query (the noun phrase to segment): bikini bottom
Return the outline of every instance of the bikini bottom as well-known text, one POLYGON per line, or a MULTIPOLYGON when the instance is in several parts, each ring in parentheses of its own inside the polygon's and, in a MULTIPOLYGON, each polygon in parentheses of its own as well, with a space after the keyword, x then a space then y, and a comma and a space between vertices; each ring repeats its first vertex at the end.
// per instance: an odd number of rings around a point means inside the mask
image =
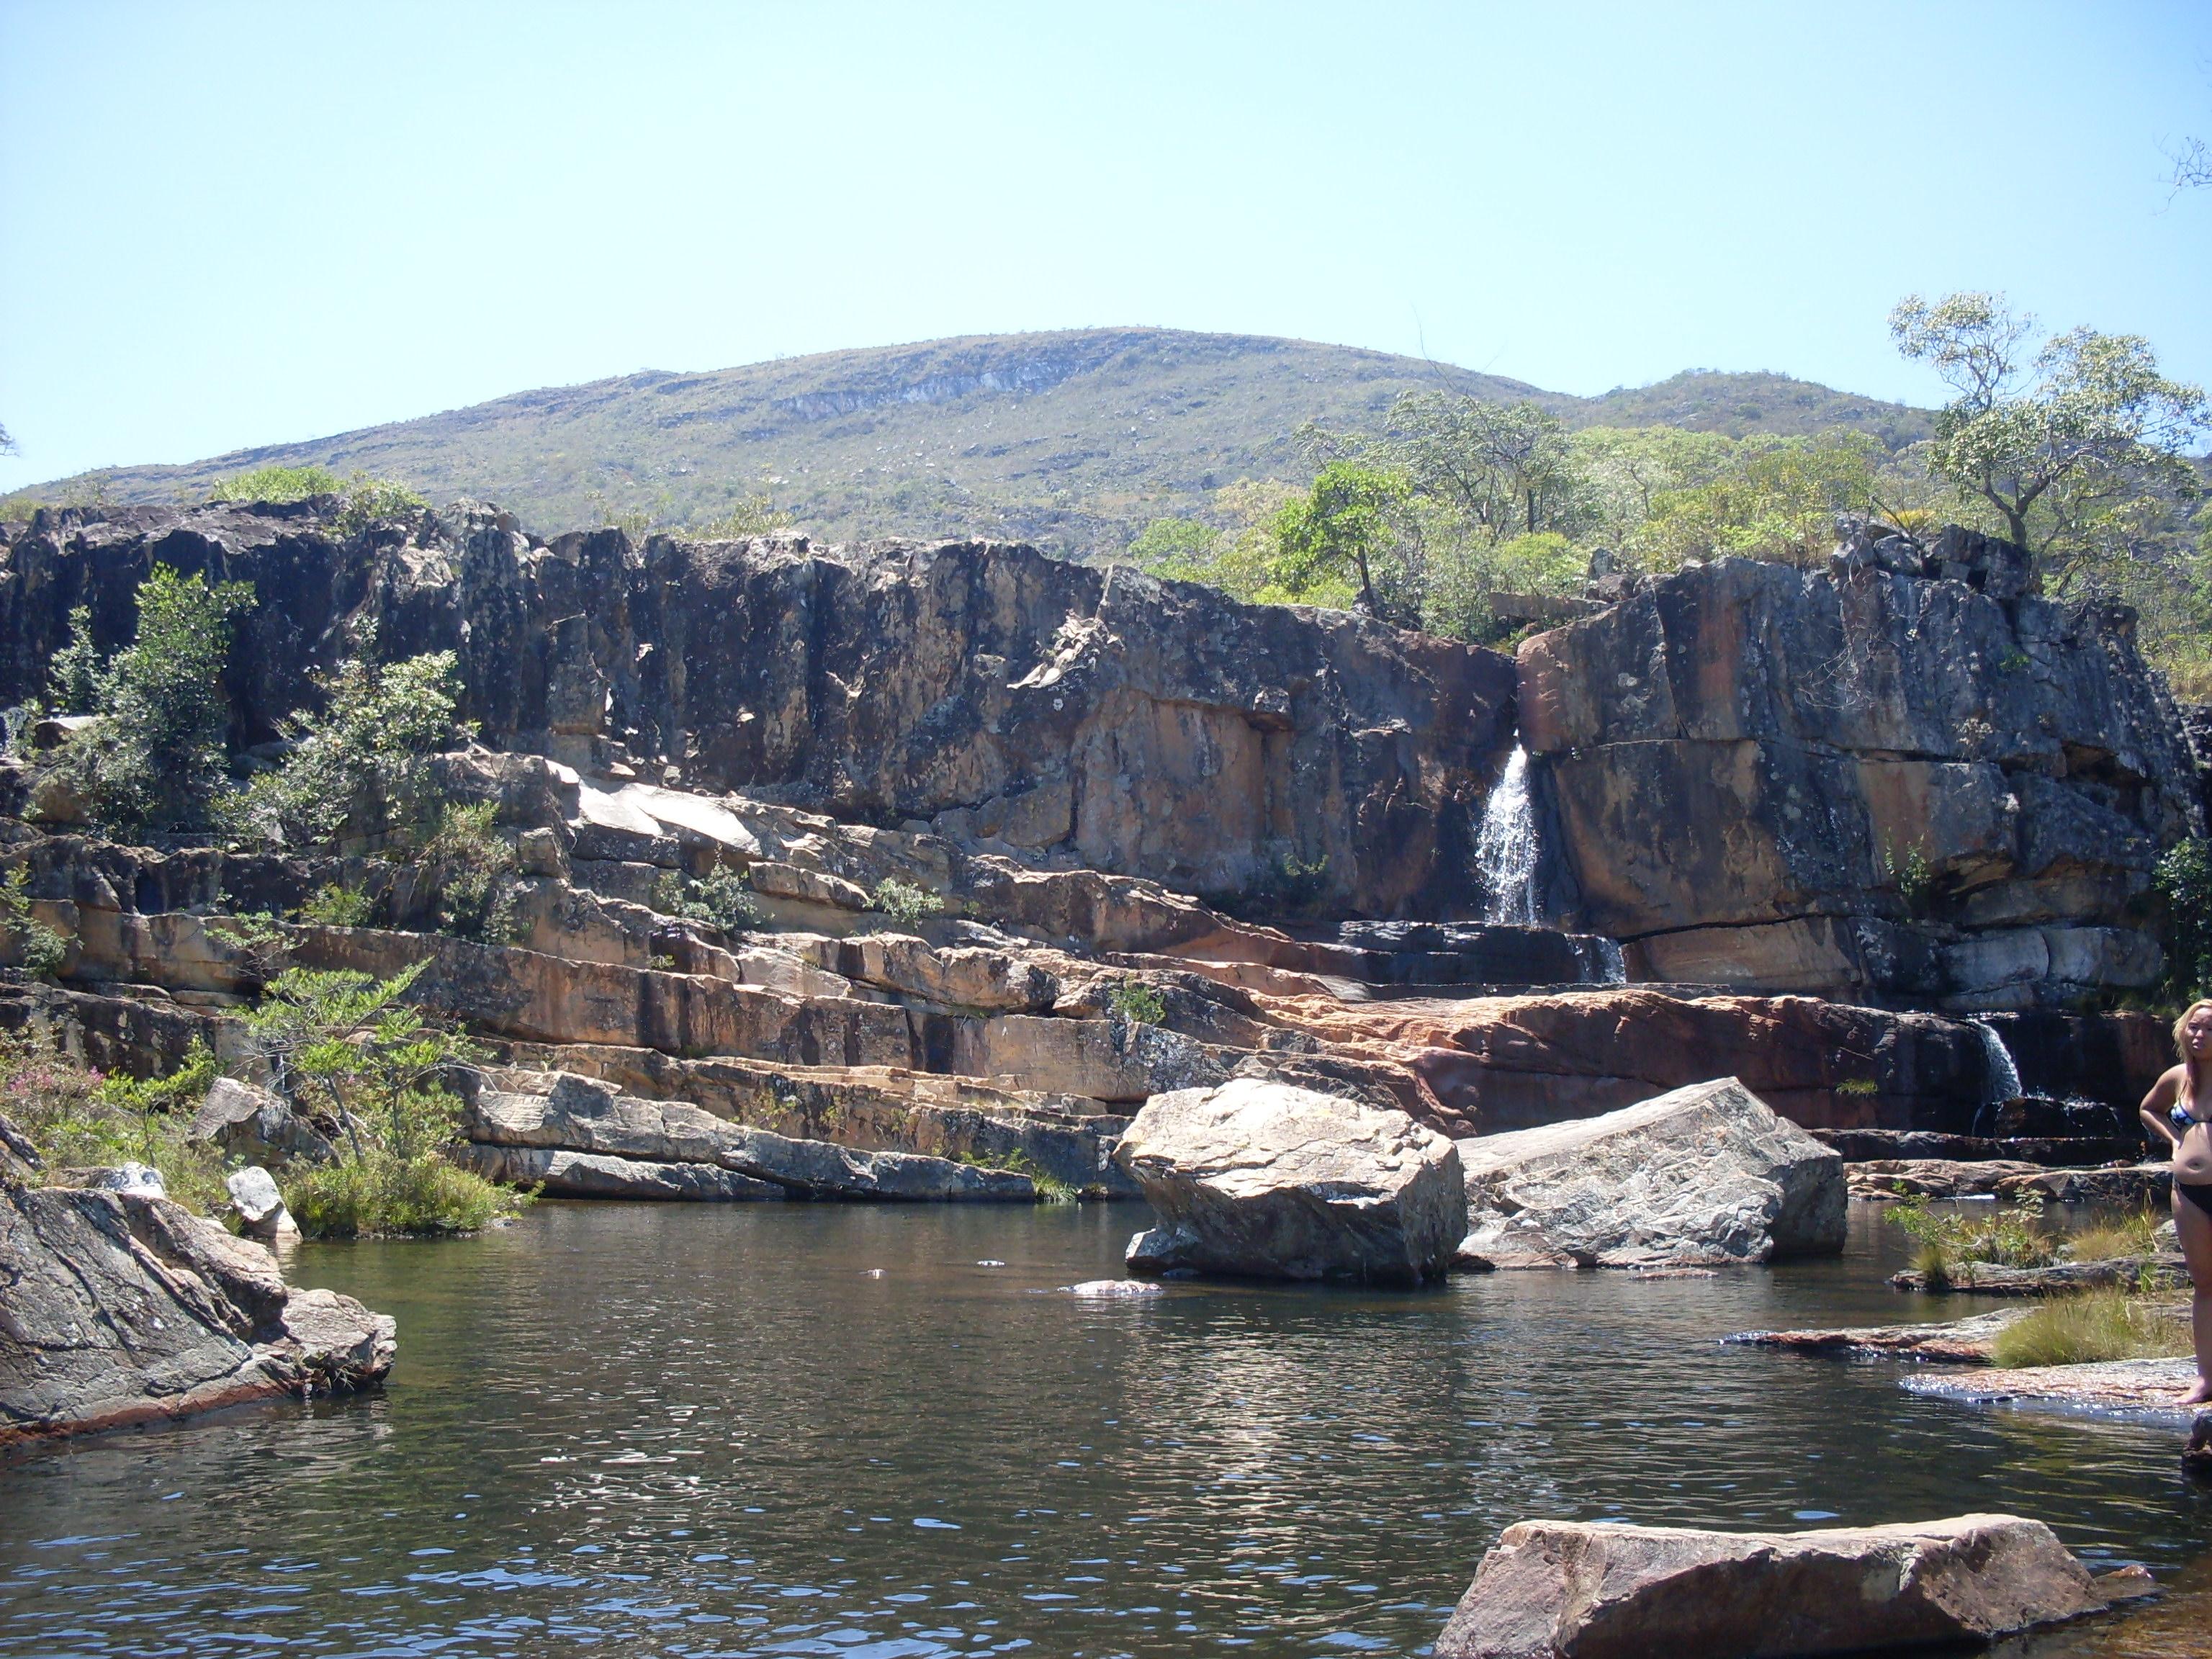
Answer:
POLYGON ((2175 1191, 2201 1210, 2209 1217, 2212 1217, 2212 1182, 2189 1182, 2176 1181, 2174 1184, 2175 1191))

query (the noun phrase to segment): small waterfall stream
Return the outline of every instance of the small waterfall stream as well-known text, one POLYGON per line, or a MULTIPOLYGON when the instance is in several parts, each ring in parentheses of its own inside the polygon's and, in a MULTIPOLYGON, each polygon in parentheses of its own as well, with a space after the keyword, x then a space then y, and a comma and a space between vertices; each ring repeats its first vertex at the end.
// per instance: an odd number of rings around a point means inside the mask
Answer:
POLYGON ((1494 923, 1525 926, 1540 926, 1537 897, 1538 848, 1528 784, 1529 756, 1517 742, 1498 780, 1486 802, 1475 847, 1475 861, 1487 896, 1486 920, 1494 923))
POLYGON ((1989 1077, 1984 1099, 1977 1110, 1971 1127, 1973 1133, 1979 1135, 1998 1107, 2025 1092, 2017 1066, 1996 1030, 1983 1020, 1969 1020, 1969 1024, 1978 1032, 1986 1055, 1989 1077))

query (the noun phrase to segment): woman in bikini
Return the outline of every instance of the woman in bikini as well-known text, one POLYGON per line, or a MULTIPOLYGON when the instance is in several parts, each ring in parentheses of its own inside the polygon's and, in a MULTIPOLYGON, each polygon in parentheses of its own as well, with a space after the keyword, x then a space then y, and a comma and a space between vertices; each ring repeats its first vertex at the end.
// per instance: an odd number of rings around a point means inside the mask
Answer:
POLYGON ((2193 1405, 2212 1402, 2212 999, 2192 1003, 2175 1024, 2174 1036, 2182 1062, 2166 1072, 2144 1099, 2140 1114, 2148 1128, 2172 1144, 2173 1206, 2179 1241, 2193 1284, 2192 1328, 2198 1376, 2196 1384, 2179 1398, 2179 1404, 2193 1405))

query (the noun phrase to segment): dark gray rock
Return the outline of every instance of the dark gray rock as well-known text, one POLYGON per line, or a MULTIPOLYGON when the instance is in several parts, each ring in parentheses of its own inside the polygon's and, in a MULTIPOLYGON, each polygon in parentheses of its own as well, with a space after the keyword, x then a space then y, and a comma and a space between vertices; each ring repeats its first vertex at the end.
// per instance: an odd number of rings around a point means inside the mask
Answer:
POLYGON ((362 1388, 383 1377, 395 1355, 394 1322, 329 1291, 289 1291, 267 1251, 161 1197, 82 1188, 27 1187, 25 1163, 0 1156, 0 1282, 9 1288, 0 1308, 0 1445, 162 1419, 272 1395, 362 1388))

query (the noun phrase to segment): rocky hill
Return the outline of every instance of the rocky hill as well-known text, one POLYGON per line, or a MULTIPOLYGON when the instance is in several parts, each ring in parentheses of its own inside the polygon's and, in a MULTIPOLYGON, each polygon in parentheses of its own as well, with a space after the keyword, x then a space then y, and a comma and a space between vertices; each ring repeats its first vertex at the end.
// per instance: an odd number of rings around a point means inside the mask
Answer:
POLYGON ((814 356, 702 374, 648 372, 574 386, 529 391, 481 405, 318 440, 259 447, 179 466, 125 466, 31 492, 57 501, 95 492, 117 503, 201 501, 216 478, 267 465, 320 465, 399 479, 435 501, 494 500, 541 531, 637 514, 656 523, 703 523, 748 495, 765 493, 820 539, 842 542, 891 534, 1017 539, 1073 556, 1119 545, 1152 516, 1200 510, 1218 486, 1299 471, 1291 434, 1308 418, 1353 429, 1372 428, 1400 392, 1438 387, 1495 399, 1533 398, 1577 425, 1669 424, 1735 434, 1852 427, 1893 445, 1925 434, 1926 412, 1767 374, 1686 373, 1651 386, 1580 398, 1447 365, 1352 348, 1267 337, 1133 328, 962 338, 814 356))

